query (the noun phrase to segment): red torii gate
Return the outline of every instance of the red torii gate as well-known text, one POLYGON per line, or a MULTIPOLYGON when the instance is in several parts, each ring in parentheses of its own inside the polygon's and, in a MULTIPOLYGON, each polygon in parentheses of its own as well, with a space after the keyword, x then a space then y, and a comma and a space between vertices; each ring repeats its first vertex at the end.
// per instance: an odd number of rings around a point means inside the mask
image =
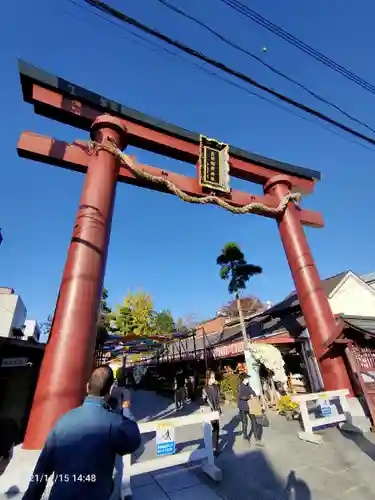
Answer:
MULTIPOLYGON (((171 192, 164 183, 154 184, 135 174, 133 170, 121 164, 117 156, 99 146, 116 146, 121 150, 130 145, 199 166, 201 148, 200 135, 147 116, 20 61, 19 66, 24 101, 32 104, 37 114, 89 131, 92 138, 100 148, 92 151, 87 143, 78 142, 73 144, 27 132, 22 133, 17 148, 19 156, 85 173, 85 180, 59 293, 49 342, 46 348, 23 446, 28 449, 38 449, 42 447, 49 431, 60 416, 80 404, 84 395, 86 381, 93 364, 97 320, 105 269, 117 181, 166 192, 171 192)), ((301 306, 320 367, 326 391, 351 387, 342 357, 334 358, 328 355, 324 344, 337 328, 327 298, 324 293, 302 226, 323 227, 322 214, 300 208, 290 202, 283 214, 256 209, 252 212, 276 219, 301 306)), ((231 147, 229 160, 230 176, 264 185, 265 196, 252 195, 233 189, 217 196, 234 206, 241 207, 251 203, 260 203, 271 209, 276 209, 281 201, 293 190, 307 195, 312 192, 316 181, 320 179, 319 172, 275 161, 231 147)), ((160 179, 167 179, 186 194, 200 197, 208 193, 196 177, 188 177, 149 166, 133 163, 136 167, 160 179)))

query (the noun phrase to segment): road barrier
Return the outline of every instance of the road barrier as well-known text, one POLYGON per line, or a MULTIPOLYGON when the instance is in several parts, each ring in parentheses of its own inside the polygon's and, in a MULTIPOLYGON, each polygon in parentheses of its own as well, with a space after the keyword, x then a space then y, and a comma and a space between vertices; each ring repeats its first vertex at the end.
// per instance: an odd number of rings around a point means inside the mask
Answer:
POLYGON ((299 404, 304 431, 298 433, 300 439, 318 444, 323 441, 322 437, 314 433, 314 429, 325 426, 342 423, 346 421, 350 412, 347 400, 350 390, 344 389, 342 390, 330 391, 317 393, 293 395, 292 400, 299 404), (312 412, 308 409, 307 402, 317 402, 312 412), (310 418, 311 413, 315 418, 310 418))
POLYGON ((141 434, 156 432, 156 452, 157 458, 139 462, 131 463, 131 455, 127 455, 122 458, 121 464, 117 463, 115 481, 115 492, 121 492, 121 498, 128 498, 132 496, 131 483, 131 478, 139 474, 148 473, 176 466, 198 461, 202 461, 202 469, 212 480, 219 482, 222 478, 222 471, 215 465, 212 444, 212 429, 211 422, 219 419, 219 412, 202 413, 204 412, 170 419, 164 419, 139 423, 139 427, 141 434), (193 451, 175 453, 175 431, 177 428, 197 424, 202 424, 203 431, 204 447, 193 451))

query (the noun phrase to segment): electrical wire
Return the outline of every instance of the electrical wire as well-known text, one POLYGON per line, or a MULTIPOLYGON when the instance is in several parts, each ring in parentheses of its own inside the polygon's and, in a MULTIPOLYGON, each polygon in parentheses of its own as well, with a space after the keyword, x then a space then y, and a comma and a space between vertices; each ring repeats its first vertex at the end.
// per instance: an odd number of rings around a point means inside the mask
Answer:
POLYGON ((296 85, 308 93, 313 97, 337 110, 348 118, 365 127, 370 131, 375 132, 375 129, 350 114, 340 107, 311 90, 301 83, 264 61, 259 57, 225 37, 220 33, 198 19, 176 6, 166 0, 156 0, 167 8, 192 21, 218 38, 223 42, 249 56, 279 76, 296 85))
POLYGON ((136 19, 132 18, 102 2, 97 0, 83 0, 88 4, 126 23, 136 27, 142 31, 171 45, 190 55, 195 57, 218 69, 219 69, 255 87, 260 89, 284 102, 289 104, 334 126, 375 146, 375 139, 341 123, 334 119, 308 106, 278 92, 262 84, 245 74, 229 67, 223 63, 212 58, 178 41, 172 39, 166 35, 145 25, 136 19))
MULTIPOLYGON (((136 40, 122 34, 123 38, 135 44, 157 53, 164 55, 166 54, 177 58, 179 62, 182 62, 194 68, 202 71, 210 76, 220 80, 259 99, 288 113, 335 135, 349 142, 360 146, 370 151, 375 152, 375 150, 363 143, 356 140, 350 139, 346 136, 326 126, 327 125, 299 113, 293 109, 284 106, 280 103, 264 96, 258 94, 244 87, 224 76, 218 74, 204 66, 196 63, 183 57, 179 54, 165 47, 160 46, 153 41, 134 32, 126 26, 118 24, 110 18, 100 14, 80 4, 74 0, 68 0, 71 4, 92 15, 136 37, 136 40)), ((88 20, 77 16, 73 14, 67 13, 79 20, 90 24, 88 20)))
MULTIPOLYGON (((145 37, 134 32, 125 26, 117 23, 111 19, 100 14, 85 6, 80 4, 74 0, 66 0, 76 7, 90 14, 115 26, 123 31, 126 31, 133 36, 139 40, 134 40, 130 37, 122 34, 122 38, 151 50, 155 52, 162 51, 172 55, 178 56, 174 52, 166 48, 154 43, 150 40, 145 37), (148 43, 146 44, 139 41, 141 40, 148 43)), ((88 21, 84 18, 81 18, 77 16, 72 14, 72 16, 81 21, 86 22, 88 21)), ((196 65, 190 61, 183 59, 185 61, 199 67, 199 65, 196 65)))
POLYGON ((219 0, 239 13, 263 27, 272 33, 315 59, 323 64, 371 93, 375 94, 375 86, 350 70, 341 65, 296 37, 281 27, 270 21, 247 6, 237 0, 219 0))

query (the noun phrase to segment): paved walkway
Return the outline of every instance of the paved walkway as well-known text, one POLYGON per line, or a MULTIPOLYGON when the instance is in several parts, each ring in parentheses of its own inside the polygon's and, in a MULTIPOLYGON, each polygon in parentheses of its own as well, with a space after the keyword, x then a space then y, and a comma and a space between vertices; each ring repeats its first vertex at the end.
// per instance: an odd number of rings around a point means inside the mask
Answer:
MULTIPOLYGON (((221 421, 221 434, 223 450, 216 462, 223 472, 223 481, 218 484, 213 483, 197 468, 186 470, 178 469, 153 475, 146 475, 133 479, 134 500, 142 500, 147 497, 157 500, 172 499, 186 500, 198 496, 207 500, 218 497, 225 500, 369 500, 375 498, 375 437, 371 434, 362 435, 350 434, 342 434, 337 428, 331 428, 321 432, 325 443, 318 445, 301 441, 297 435, 300 425, 270 413, 271 427, 265 430, 265 448, 260 451, 243 442, 240 435, 240 426, 236 409, 225 405, 221 421), (218 495, 212 498, 212 492, 218 495)), ((183 412, 174 413, 170 400, 158 397, 153 393, 139 391, 134 394, 133 408, 136 417, 145 421, 151 413, 157 418, 172 418, 181 414, 199 411, 197 406, 187 405, 183 412)), ((178 429, 176 437, 179 450, 194 450, 202 444, 196 437, 202 434, 201 430, 190 426, 178 429)), ((139 454, 139 460, 155 458, 155 439, 150 435, 145 438, 144 448, 139 454)))
MULTIPOLYGON (((375 496, 375 435, 342 434, 338 429, 331 428, 321 432, 325 443, 318 445, 301 441, 297 435, 299 428, 298 422, 291 422, 270 412, 271 427, 265 430, 265 449, 258 450, 242 441, 236 407, 224 406, 221 421, 222 452, 215 462, 223 473, 223 482, 215 484, 198 467, 181 467, 133 477, 131 483, 133 491, 133 500, 309 500, 373 500, 375 496)), ((170 400, 162 398, 151 392, 135 391, 133 401, 133 412, 138 421, 174 417, 199 411, 198 405, 188 405, 180 412, 175 412, 170 400)), ((202 427, 193 425, 176 429, 177 451, 198 449, 203 443, 198 437, 202 436, 202 427)), ((155 458, 155 434, 143 435, 143 446, 134 459, 142 461, 155 458)), ((27 486, 29 473, 22 473, 22 462, 17 462, 12 472, 12 462, 0 481, 11 471, 11 484, 18 484, 20 479, 27 486)), ((4 492, 0 486, 0 498, 18 500, 22 495, 4 496, 7 479, 4 492)), ((26 454, 25 459, 33 458, 26 454)))

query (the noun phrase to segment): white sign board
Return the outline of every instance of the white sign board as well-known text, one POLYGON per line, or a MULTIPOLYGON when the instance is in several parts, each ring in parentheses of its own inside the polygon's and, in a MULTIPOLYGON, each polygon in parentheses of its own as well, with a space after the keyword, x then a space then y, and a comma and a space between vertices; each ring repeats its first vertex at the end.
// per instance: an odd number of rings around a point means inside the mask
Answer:
POLYGON ((28 358, 22 357, 17 357, 15 358, 3 358, 1 363, 1 367, 5 368, 12 367, 18 367, 27 366, 28 362, 28 358))
POLYGON ((156 429, 156 455, 159 456, 173 455, 175 452, 175 429, 173 425, 166 421, 165 423, 158 425, 156 429))
POLYGON ((330 425, 336 425, 343 422, 346 422, 348 413, 350 413, 346 398, 349 394, 349 390, 345 389, 343 390, 331 391, 319 393, 296 395, 292 396, 292 400, 299 404, 304 430, 305 432, 299 434, 299 438, 313 442, 322 442, 322 437, 313 434, 314 428, 330 425), (318 415, 315 415, 315 419, 311 419, 306 402, 313 402, 316 401, 316 407, 320 410, 318 415), (331 404, 334 399, 338 399, 343 413, 339 413, 335 404, 331 404))

